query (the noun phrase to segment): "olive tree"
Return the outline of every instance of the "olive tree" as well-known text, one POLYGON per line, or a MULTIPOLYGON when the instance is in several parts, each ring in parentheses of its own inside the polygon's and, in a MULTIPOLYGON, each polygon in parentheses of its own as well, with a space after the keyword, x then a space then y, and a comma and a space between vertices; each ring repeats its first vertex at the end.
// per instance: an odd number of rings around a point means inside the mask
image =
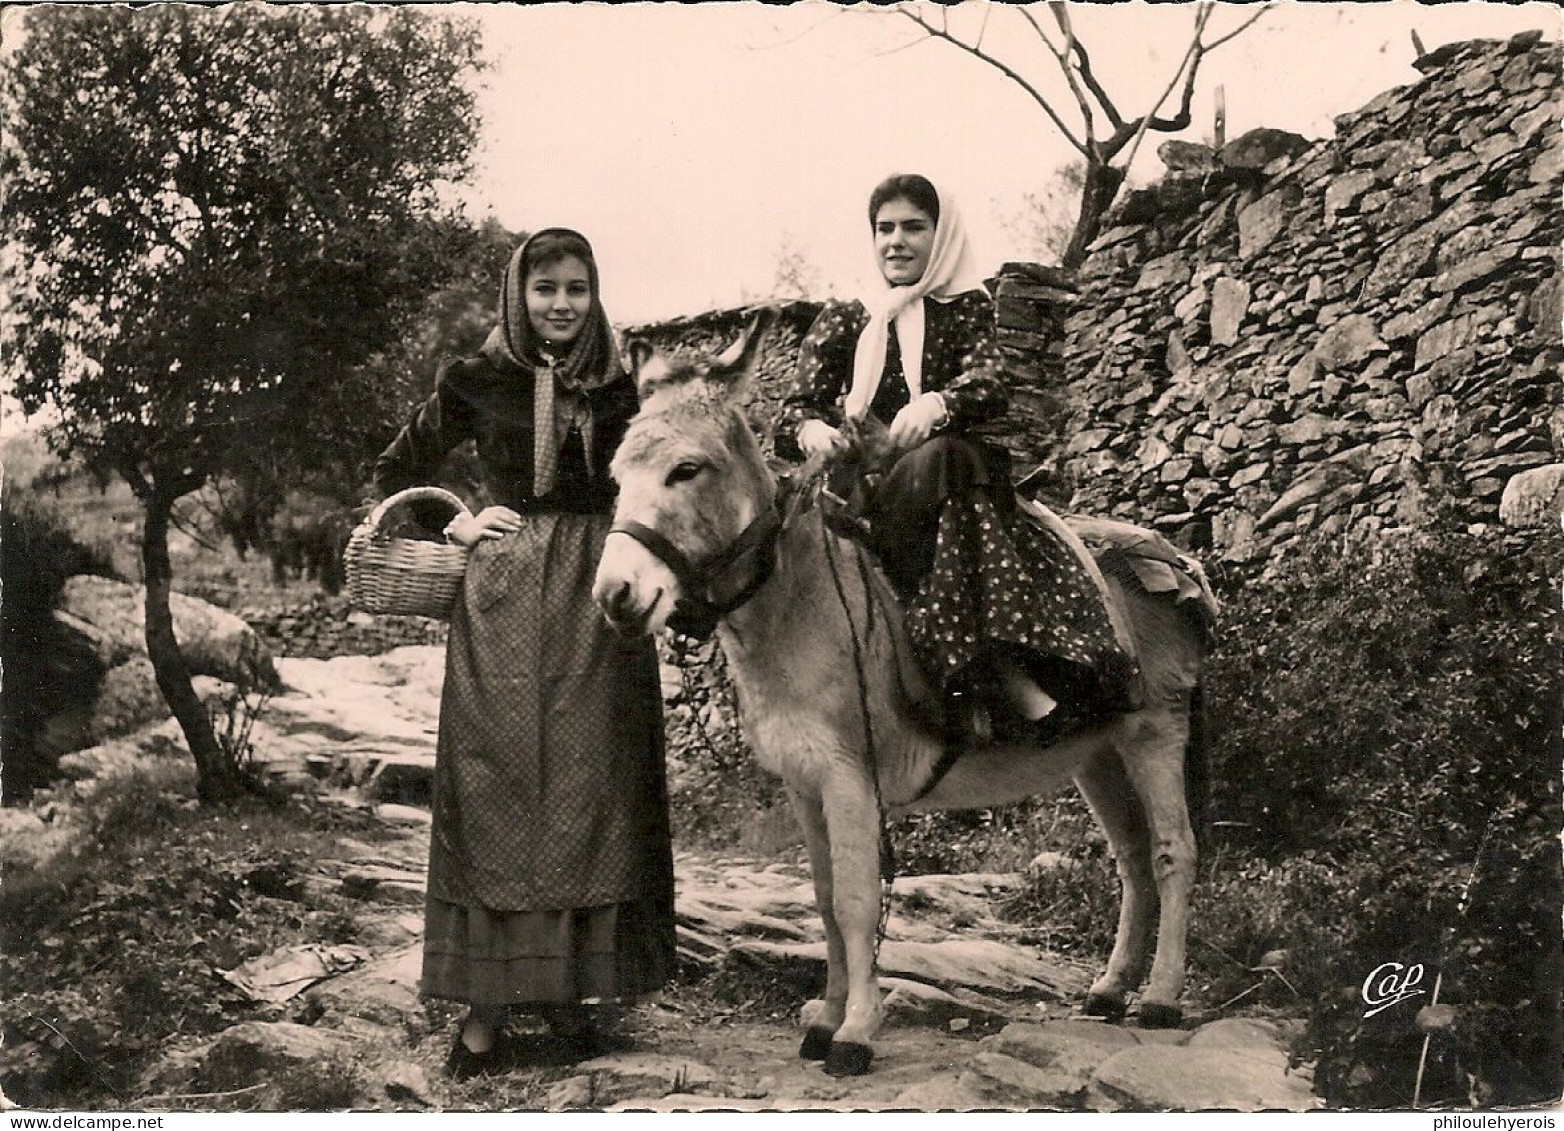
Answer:
POLYGON ((0 81, 0 172, 8 189, 2 224, 7 307, 1 330, 6 380, 28 414, 45 410, 57 453, 126 479, 141 504, 147 649, 159 687, 186 736, 206 802, 233 797, 243 779, 219 746, 174 635, 167 533, 176 502, 218 478, 267 462, 305 474, 343 464, 393 397, 367 363, 386 352, 474 239, 449 190, 470 174, 477 123, 472 79, 482 68, 478 33, 466 23, 412 8, 233 5, 220 8, 52 6, 28 10, 8 30, 21 32, 0 81))

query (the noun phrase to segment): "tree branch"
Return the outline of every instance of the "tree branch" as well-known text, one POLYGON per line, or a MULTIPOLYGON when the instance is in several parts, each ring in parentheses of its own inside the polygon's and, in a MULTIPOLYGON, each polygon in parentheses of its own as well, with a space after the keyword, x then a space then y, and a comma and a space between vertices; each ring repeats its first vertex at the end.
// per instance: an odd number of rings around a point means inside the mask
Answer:
MULTIPOLYGON (((1083 117, 1086 144, 1095 147, 1095 125, 1091 108, 1085 93, 1081 87, 1069 57, 1075 43, 1073 29, 1063 3, 1055 2, 1049 5, 1065 36, 1065 46, 1055 55, 1072 93, 1076 98, 1083 117)), ((1023 7, 1023 12, 1031 22, 1031 14, 1023 7)))
POLYGON ((1044 95, 1015 70, 1003 62, 956 37, 944 28, 937 28, 919 15, 899 6, 895 11, 925 31, 930 37, 948 42, 999 71, 1022 88, 1047 115, 1067 141, 1088 161, 1094 160, 1094 154, 1082 141, 1076 138, 1044 95))
POLYGON ((1188 68, 1189 78, 1186 84, 1181 115, 1185 120, 1183 125, 1174 125, 1174 130, 1187 127, 1195 72, 1201 51, 1200 38, 1214 5, 1208 2, 1201 5, 1197 10, 1193 37, 1185 56, 1162 94, 1146 115, 1142 117, 1129 146, 1129 152, 1122 166, 1127 170, 1147 129, 1155 121, 1168 121, 1156 118, 1156 112, 1177 84, 1181 74, 1188 68))
POLYGON ((1187 76, 1179 113, 1172 119, 1153 118, 1151 128, 1164 132, 1171 132, 1189 127, 1191 121, 1190 110, 1193 92, 1200 67, 1206 55, 1243 33, 1271 9, 1267 4, 1232 31, 1208 44, 1200 42, 1199 35, 1204 26, 1205 19, 1198 20, 1195 47, 1187 76))
POLYGON ((1093 94, 1111 125, 1117 130, 1125 124, 1115 104, 1093 72, 1087 49, 1082 41, 1076 38, 1073 42, 1076 58, 1076 66, 1081 79, 1093 94))
POLYGON ((1268 4, 1263 6, 1253 15, 1231 32, 1202 47, 1202 54, 1208 54, 1224 44, 1240 35, 1271 10, 1272 6, 1268 4))

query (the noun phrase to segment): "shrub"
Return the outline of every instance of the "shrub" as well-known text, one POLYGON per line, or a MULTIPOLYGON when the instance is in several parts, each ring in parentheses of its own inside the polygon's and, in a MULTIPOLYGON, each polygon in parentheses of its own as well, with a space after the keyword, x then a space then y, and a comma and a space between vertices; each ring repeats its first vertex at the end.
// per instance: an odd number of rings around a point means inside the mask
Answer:
MULTIPOLYGON (((1269 578, 1230 598, 1210 676, 1213 807, 1224 849, 1247 861, 1201 894, 1197 926, 1240 965, 1256 967, 1266 950, 1286 950, 1286 968, 1254 1000, 1310 1002, 1309 1050, 1318 1060, 1315 1084, 1329 1101, 1356 1106, 1405 1106, 1412 1098, 1423 1039, 1412 1019, 1428 995, 1365 1020, 1360 987, 1368 973, 1388 960, 1426 967, 1425 992, 1440 973, 1442 1002, 1456 1006, 1456 1024, 1434 1035, 1421 1097, 1424 1102, 1526 1102, 1560 1095, 1560 1019, 1559 702, 1557 681, 1560 629, 1556 595, 1561 540, 1556 532, 1531 538, 1479 530, 1474 533, 1422 532, 1304 549, 1269 578)), ((1212 971, 1214 989, 1232 988, 1234 971, 1212 971)))

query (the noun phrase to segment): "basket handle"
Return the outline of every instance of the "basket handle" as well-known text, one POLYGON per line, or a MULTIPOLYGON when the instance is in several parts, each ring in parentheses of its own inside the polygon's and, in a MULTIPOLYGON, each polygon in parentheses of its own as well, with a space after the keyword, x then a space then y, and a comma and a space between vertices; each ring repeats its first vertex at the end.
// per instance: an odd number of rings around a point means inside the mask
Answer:
POLYGON ((385 516, 392 508, 403 504, 420 501, 434 501, 446 503, 459 514, 470 514, 469 509, 458 496, 442 488, 431 486, 415 486, 395 493, 380 502, 365 520, 365 524, 378 531, 385 516))

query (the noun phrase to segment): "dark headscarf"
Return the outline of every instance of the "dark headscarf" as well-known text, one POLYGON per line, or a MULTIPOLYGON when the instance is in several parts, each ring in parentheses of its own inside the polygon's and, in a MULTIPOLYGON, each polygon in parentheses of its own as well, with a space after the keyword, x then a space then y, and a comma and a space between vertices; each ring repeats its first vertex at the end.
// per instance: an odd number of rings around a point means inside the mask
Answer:
POLYGON ((588 463, 591 468, 592 420, 581 393, 604 386, 624 375, 612 328, 601 303, 597 267, 590 244, 580 233, 564 228, 546 228, 531 235, 511 256, 500 289, 498 321, 479 352, 498 369, 523 372, 534 377, 534 494, 544 495, 552 488, 558 449, 573 423, 581 429, 588 463), (563 257, 578 257, 587 268, 592 301, 581 329, 564 359, 554 359, 527 317, 525 291, 528 274, 542 262, 554 262, 563 257))
POLYGON ((554 380, 561 389, 571 393, 594 388, 610 383, 623 373, 614 335, 601 302, 598 272, 592 248, 584 236, 568 228, 545 228, 531 235, 511 256, 500 290, 497 322, 480 352, 499 368, 518 368, 533 373, 550 359, 527 316, 524 291, 528 274, 545 255, 551 262, 569 255, 581 259, 587 268, 592 299, 585 322, 567 357, 554 364, 554 380))

